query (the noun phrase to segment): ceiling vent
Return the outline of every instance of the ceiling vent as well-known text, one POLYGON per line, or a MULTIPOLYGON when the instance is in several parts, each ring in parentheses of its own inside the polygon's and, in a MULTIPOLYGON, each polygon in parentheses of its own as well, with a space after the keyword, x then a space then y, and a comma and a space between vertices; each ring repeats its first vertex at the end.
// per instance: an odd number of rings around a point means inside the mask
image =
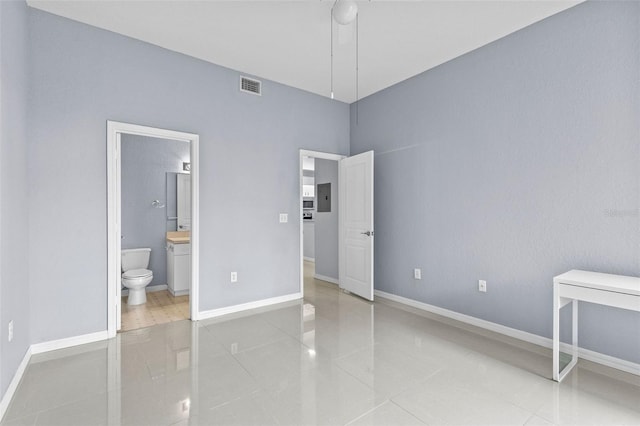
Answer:
POLYGON ((240 91, 256 95, 261 96, 261 81, 242 76, 240 78, 240 91))

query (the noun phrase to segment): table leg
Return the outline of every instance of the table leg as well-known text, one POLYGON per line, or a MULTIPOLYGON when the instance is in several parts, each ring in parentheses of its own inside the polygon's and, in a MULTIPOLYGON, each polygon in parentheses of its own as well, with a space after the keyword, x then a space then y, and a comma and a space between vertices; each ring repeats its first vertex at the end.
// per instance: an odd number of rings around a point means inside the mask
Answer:
POLYGON ((552 370, 553 380, 559 381, 559 338, 560 340, 559 327, 560 303, 558 292, 557 284, 554 282, 553 301, 553 365, 552 370))
POLYGON ((578 352, 578 300, 574 299, 572 302, 572 360, 577 362, 578 352))
POLYGON ((561 382, 577 363, 578 355, 578 300, 572 299, 567 300, 566 298, 558 297, 557 302, 558 309, 554 311, 554 332, 558 334, 554 334, 554 380, 561 382), (561 371, 560 367, 560 341, 559 318, 560 310, 563 305, 567 305, 571 301, 572 311, 572 337, 571 346, 569 350, 572 359, 567 363, 561 371))

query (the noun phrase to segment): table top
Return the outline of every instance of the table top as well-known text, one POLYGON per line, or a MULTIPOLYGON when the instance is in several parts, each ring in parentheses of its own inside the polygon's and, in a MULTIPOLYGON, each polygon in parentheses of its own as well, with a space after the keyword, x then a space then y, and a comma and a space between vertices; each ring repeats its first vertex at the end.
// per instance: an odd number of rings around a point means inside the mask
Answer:
POLYGON ((633 295, 640 296, 640 277, 635 277, 625 276, 578 270, 572 270, 554 277, 554 283, 572 285, 633 295))

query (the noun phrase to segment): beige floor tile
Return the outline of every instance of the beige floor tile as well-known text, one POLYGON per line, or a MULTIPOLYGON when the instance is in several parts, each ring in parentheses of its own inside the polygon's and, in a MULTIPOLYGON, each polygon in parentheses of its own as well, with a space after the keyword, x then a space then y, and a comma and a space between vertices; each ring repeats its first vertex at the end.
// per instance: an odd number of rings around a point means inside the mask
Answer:
POLYGON ((131 306, 126 303, 127 297, 122 297, 122 324, 121 331, 128 331, 160 324, 187 319, 190 317, 189 308, 189 295, 173 297, 167 290, 147 293, 147 303, 140 305, 131 306))

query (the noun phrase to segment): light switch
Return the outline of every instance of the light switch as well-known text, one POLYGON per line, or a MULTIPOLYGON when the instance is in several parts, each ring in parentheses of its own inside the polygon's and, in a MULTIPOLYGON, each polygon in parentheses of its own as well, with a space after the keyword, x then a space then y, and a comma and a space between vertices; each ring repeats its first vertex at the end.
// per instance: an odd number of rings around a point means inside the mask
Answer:
POLYGON ((280 213, 279 218, 279 222, 282 223, 287 223, 288 221, 288 214, 286 213, 280 213))

